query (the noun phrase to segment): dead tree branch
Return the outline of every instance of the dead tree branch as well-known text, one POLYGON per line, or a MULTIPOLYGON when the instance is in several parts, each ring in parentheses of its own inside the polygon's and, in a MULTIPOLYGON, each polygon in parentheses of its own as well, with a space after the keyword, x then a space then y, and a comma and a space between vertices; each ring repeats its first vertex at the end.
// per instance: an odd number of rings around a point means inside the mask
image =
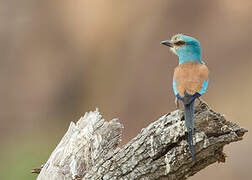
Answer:
POLYGON ((242 140, 242 137, 247 130, 232 122, 226 120, 224 116, 206 107, 205 103, 196 107, 195 116, 195 134, 194 139, 195 145, 196 161, 192 161, 186 140, 187 135, 184 123, 183 111, 177 110, 165 115, 145 128, 134 138, 122 147, 118 146, 121 140, 123 126, 119 123, 118 119, 114 119, 109 122, 105 121, 97 110, 93 112, 86 113, 76 124, 72 122, 68 130, 42 169, 37 178, 39 180, 57 180, 61 179, 68 180, 74 179, 93 180, 142 179, 155 179, 184 180, 196 173, 207 166, 217 161, 221 162, 225 162, 225 155, 223 152, 224 145, 237 141, 242 140))

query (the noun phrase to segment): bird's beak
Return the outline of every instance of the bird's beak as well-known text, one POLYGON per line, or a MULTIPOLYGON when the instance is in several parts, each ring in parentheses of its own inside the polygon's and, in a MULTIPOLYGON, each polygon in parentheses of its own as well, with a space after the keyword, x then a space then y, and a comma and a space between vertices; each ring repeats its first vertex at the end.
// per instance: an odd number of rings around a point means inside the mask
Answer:
POLYGON ((173 47, 174 46, 172 42, 169 40, 165 40, 161 42, 161 44, 171 47, 173 47))

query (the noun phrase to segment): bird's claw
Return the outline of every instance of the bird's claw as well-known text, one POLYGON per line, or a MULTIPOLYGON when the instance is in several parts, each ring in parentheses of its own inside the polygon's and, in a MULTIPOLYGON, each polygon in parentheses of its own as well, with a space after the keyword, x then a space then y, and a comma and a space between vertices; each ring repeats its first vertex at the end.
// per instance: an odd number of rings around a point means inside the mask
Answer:
POLYGON ((178 110, 180 108, 179 105, 179 101, 177 97, 176 96, 175 101, 176 109, 178 110))
POLYGON ((212 109, 210 107, 202 98, 198 97, 199 102, 199 106, 203 108, 210 109, 212 109))

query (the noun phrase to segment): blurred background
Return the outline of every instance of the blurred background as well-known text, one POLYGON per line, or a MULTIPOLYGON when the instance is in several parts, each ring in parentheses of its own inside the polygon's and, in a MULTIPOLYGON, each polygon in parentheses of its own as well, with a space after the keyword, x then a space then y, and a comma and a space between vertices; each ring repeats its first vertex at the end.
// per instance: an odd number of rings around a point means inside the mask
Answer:
MULTIPOLYGON (((212 1, 206 0, 155 0, 146 2, 146 0, 130 1, 106 0, 45 0, 41 1, 27 0, 0 0, 0 80, 1 84, 0 119, 0 180, 11 180, 15 179, 24 180, 35 179, 36 175, 30 174, 30 169, 38 167, 45 162, 68 128, 70 121, 77 121, 86 111, 94 110, 97 106, 107 121, 118 116, 125 127, 123 134, 123 145, 132 138, 142 129, 162 115, 175 109, 172 87, 172 77, 174 68, 178 62, 177 58, 165 47, 160 45, 161 40, 169 39, 173 35, 177 33, 184 33, 195 37, 200 40, 203 50, 203 58, 210 70, 210 84, 207 92, 203 98, 217 111, 226 115, 227 119, 236 122, 251 131, 252 125, 251 117, 252 87, 252 51, 251 46, 252 38, 251 34, 252 30, 252 0, 245 0, 241 1, 233 0, 212 1)), ((251 152, 252 144, 250 131, 245 136, 243 141, 229 145, 224 149, 228 157, 225 164, 214 164, 190 178, 191 180, 210 179, 232 180, 241 179, 250 179, 252 166, 251 152)))

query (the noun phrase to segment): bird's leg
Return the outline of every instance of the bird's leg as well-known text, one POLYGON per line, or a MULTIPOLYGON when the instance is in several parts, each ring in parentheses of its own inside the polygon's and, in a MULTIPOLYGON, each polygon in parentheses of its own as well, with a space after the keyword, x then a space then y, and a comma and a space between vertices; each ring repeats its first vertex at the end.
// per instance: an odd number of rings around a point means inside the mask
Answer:
POLYGON ((199 100, 199 105, 202 106, 202 105, 206 107, 208 109, 210 109, 209 105, 201 98, 199 97, 196 98, 199 100))
POLYGON ((176 96, 175 101, 176 109, 179 109, 179 101, 177 97, 176 96))

